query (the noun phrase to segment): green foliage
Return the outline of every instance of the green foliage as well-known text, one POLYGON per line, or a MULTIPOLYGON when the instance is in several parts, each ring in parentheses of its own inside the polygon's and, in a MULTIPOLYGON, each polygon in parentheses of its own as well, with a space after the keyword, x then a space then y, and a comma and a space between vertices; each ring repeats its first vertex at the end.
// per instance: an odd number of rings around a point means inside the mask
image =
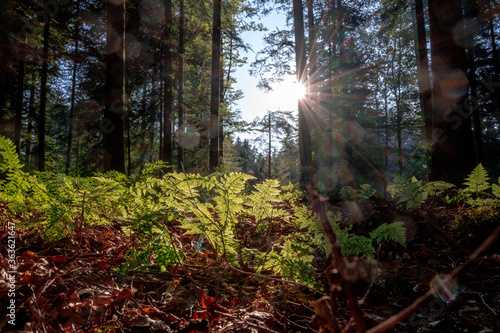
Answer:
POLYGON ((480 163, 471 173, 465 180, 464 184, 467 187, 463 191, 467 193, 475 193, 477 198, 480 193, 485 191, 490 188, 490 184, 488 182, 489 178, 486 169, 480 163))
POLYGON ((20 162, 14 144, 8 139, 0 135, 0 200, 8 201, 13 209, 22 208, 25 199, 23 195, 32 188, 31 177, 22 170, 23 166, 20 162))
POLYGON ((388 192, 394 197, 398 197, 398 203, 402 203, 405 202, 407 209, 414 208, 419 206, 428 198, 428 193, 422 181, 418 181, 414 176, 411 180, 407 178, 400 176, 395 176, 395 183, 387 187, 388 192))
POLYGON ((498 185, 494 184, 490 185, 488 181, 489 177, 485 168, 480 163, 465 180, 464 184, 466 187, 461 190, 460 194, 465 202, 469 205, 474 206, 488 206, 499 202, 500 194, 500 189, 498 185), (491 188, 491 194, 486 191, 491 188))
POLYGON ((454 185, 446 182, 440 181, 435 181, 431 182, 425 183, 425 190, 429 196, 437 196, 454 187, 456 187, 454 185))
POLYGON ((396 222, 389 224, 385 223, 381 225, 371 232, 370 235, 372 239, 379 243, 384 239, 398 243, 404 246, 406 245, 406 229, 403 225, 403 222, 396 222))
POLYGON ((343 186, 339 192, 339 197, 343 200, 352 200, 358 198, 369 199, 377 194, 377 191, 369 184, 362 184, 360 189, 355 189, 349 186, 343 186))
POLYGON ((500 176, 498 180, 498 185, 496 184, 492 184, 492 193, 496 198, 500 199, 500 176))

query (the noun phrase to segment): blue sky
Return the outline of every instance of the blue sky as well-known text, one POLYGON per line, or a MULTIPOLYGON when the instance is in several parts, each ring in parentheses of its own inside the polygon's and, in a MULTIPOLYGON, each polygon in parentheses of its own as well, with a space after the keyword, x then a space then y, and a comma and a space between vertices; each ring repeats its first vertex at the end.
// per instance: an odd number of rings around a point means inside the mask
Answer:
MULTIPOLYGON (((235 74, 237 82, 234 89, 241 89, 244 93, 244 97, 237 102, 236 108, 241 110, 241 115, 244 120, 251 121, 256 117, 262 118, 268 111, 283 110, 292 111, 297 109, 297 99, 292 87, 295 77, 291 76, 285 79, 283 83, 273 85, 273 91, 269 92, 265 92, 257 87, 258 81, 257 77, 250 76, 249 71, 250 65, 255 59, 255 54, 264 48, 264 43, 263 39, 265 35, 276 28, 284 29, 286 21, 285 14, 275 13, 270 14, 259 21, 270 30, 267 32, 245 32, 242 36, 243 40, 251 45, 253 52, 241 55, 248 57, 248 63, 238 69, 235 74)), ((242 137, 252 137, 252 135, 248 136, 244 135, 242 137)))

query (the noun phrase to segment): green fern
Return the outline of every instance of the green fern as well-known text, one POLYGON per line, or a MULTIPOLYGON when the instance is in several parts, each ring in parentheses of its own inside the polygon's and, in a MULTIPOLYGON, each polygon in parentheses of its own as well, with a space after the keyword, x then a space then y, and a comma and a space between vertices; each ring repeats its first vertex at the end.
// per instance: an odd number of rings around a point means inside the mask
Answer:
POLYGON ((418 181, 414 176, 411 180, 401 176, 396 176, 394 184, 387 187, 387 189, 392 196, 398 198, 398 203, 402 203, 405 202, 407 209, 414 208, 420 206, 428 198, 428 194, 422 181, 418 181))
POLYGON ((498 185, 496 184, 492 184, 492 193, 496 198, 500 199, 500 176, 498 180, 498 185))
POLYGON ((381 225, 371 232, 370 233, 371 238, 379 244, 383 239, 396 242, 404 246, 406 245, 406 229, 403 222, 396 222, 389 224, 385 223, 381 225))
POLYGON ((446 191, 456 186, 453 186, 455 185, 446 182, 440 181, 431 181, 433 182, 429 182, 424 185, 425 189, 429 196, 437 196, 446 191))
POLYGON ((477 198, 480 193, 485 191, 489 189, 490 185, 488 182, 489 178, 486 169, 480 163, 471 173, 465 180, 464 185, 467 185, 463 192, 470 193, 475 193, 477 198))
POLYGON ((17 207, 23 204, 25 200, 24 195, 31 187, 28 175, 22 170, 23 166, 20 162, 13 142, 3 136, 0 136, 0 199, 13 204, 11 208, 17 207))

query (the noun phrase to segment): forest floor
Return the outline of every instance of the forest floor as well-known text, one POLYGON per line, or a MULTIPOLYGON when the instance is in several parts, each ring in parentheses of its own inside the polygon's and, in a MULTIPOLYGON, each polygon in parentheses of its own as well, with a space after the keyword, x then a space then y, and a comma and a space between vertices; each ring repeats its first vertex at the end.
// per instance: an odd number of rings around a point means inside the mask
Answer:
MULTIPOLYGON (((54 243, 47 243, 41 238, 39 229, 33 228, 16 232, 17 276, 15 295, 15 326, 7 323, 12 317, 6 316, 9 299, 7 248, 8 231, 6 221, 14 216, 19 226, 30 217, 26 214, 11 216, 7 205, 0 205, 0 219, 4 227, 0 231, 1 245, 0 274, 0 327, 2 332, 300 332, 315 332, 328 331, 315 318, 314 301, 328 294, 297 284, 280 281, 279 277, 268 277, 231 268, 228 264, 214 261, 212 252, 194 249, 195 238, 185 235, 175 222, 168 225, 171 234, 183 247, 189 259, 185 264, 170 268, 166 271, 153 273, 145 268, 119 275, 114 269, 124 262, 124 255, 135 240, 122 232, 118 223, 86 229, 82 232, 54 243)), ((352 286, 360 289, 361 307, 366 327, 370 328, 404 309, 428 291, 430 282, 440 274, 446 275, 464 263, 471 254, 492 233, 499 221, 486 228, 471 231, 453 228, 454 215, 463 213, 460 207, 446 207, 427 202, 421 208, 408 212, 395 208, 395 203, 383 200, 369 204, 369 214, 388 221, 404 216, 408 237, 406 248, 396 244, 383 245, 377 253, 373 282, 352 286)), ((431 297, 421 304, 416 311, 390 331, 399 332, 500 332, 500 248, 498 241, 463 269, 453 285, 442 287, 449 300, 431 297)), ((351 318, 350 311, 343 300, 335 303, 336 318, 342 327, 346 327, 351 318)), ((324 272, 328 264, 327 258, 317 255, 317 279, 328 288, 324 272)), ((338 203, 330 202, 331 209, 342 209, 338 203)), ((344 223, 350 223, 353 216, 345 214, 344 223)))

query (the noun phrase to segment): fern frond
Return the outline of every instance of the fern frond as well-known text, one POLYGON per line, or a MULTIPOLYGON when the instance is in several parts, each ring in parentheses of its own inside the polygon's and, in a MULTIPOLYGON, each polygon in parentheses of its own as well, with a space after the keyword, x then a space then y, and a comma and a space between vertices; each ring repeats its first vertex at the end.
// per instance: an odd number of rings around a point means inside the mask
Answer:
POLYGON ((478 194, 485 191, 490 188, 490 184, 488 182, 489 178, 486 169, 480 163, 471 173, 465 180, 464 185, 467 185, 463 192, 470 192, 478 194))
POLYGON ((387 189, 392 196, 393 197, 397 197, 399 203, 405 202, 408 209, 417 207, 421 205, 427 198, 428 194, 424 187, 423 182, 417 180, 414 176, 410 181, 404 177, 400 176, 395 176, 395 184, 388 186, 387 189))
POLYGON ((395 222, 390 224, 385 223, 381 225, 371 232, 370 231, 370 235, 372 239, 379 243, 384 239, 396 242, 404 246, 406 245, 406 229, 403 222, 395 222))

